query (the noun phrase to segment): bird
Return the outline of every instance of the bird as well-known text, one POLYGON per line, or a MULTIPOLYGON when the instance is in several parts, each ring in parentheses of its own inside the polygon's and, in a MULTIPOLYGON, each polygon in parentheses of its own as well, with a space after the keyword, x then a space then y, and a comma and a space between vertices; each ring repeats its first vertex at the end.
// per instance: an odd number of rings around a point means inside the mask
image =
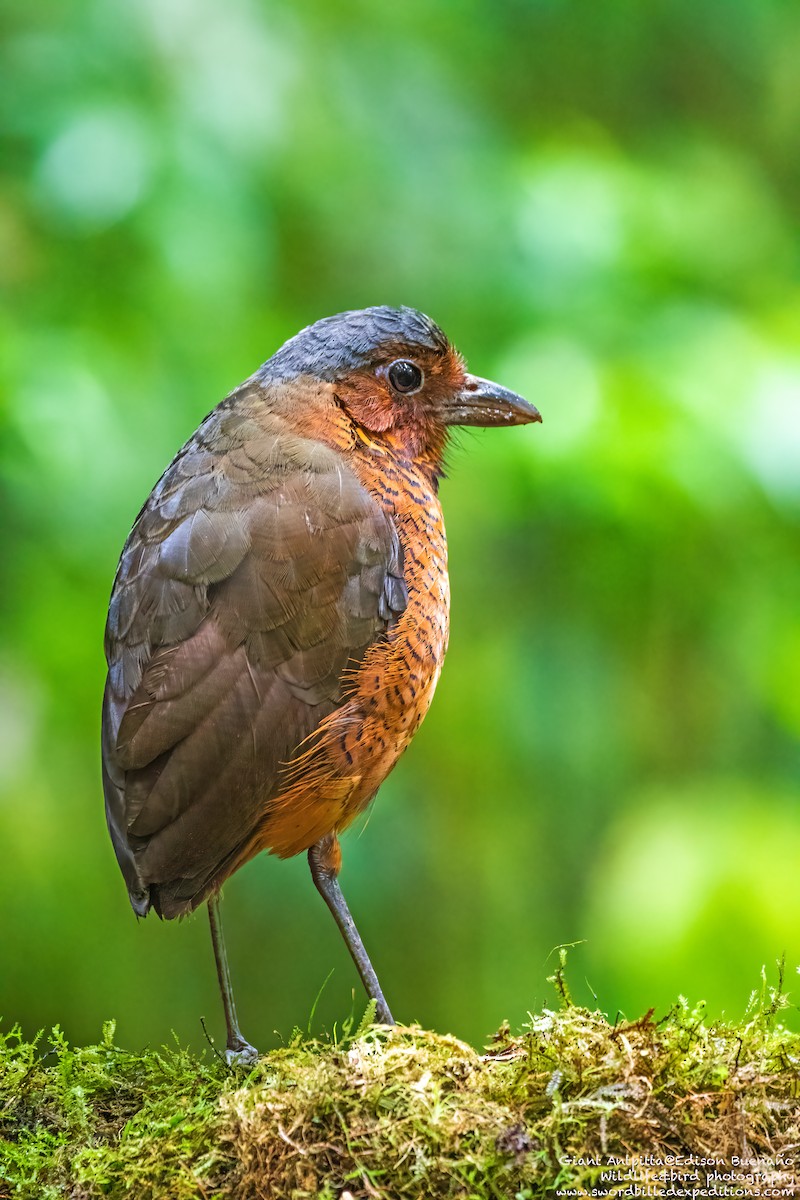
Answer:
POLYGON ((438 491, 451 430, 459 426, 514 426, 542 420, 536 407, 508 388, 468 373, 463 358, 432 319, 410 307, 376 306, 325 317, 298 332, 208 414, 164 472, 141 509, 123 548, 112 588, 105 634, 107 672, 102 711, 102 768, 107 826, 135 915, 184 916, 206 901, 227 1033, 227 1062, 250 1064, 259 1053, 240 1030, 222 926, 219 888, 261 850, 285 858, 306 852, 313 881, 341 931, 380 1024, 394 1019, 339 885, 340 835, 368 806, 419 728, 433 697, 449 639, 449 595, 446 537, 438 491))

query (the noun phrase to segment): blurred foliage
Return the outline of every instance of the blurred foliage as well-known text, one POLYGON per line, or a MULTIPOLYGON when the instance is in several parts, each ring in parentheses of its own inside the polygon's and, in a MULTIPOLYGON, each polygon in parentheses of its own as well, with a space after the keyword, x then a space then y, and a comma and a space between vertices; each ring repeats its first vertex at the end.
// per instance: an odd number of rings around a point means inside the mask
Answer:
MULTIPOLYGON (((466 354, 473 369, 520 390, 542 408, 543 427, 468 435, 454 449, 443 494, 451 545, 453 624, 449 658, 427 725, 377 801, 366 832, 346 837, 343 883, 398 1017, 474 1038, 540 1003, 551 946, 587 938, 578 958, 603 1008, 637 1013, 682 991, 736 1010, 746 980, 785 950, 797 959, 798 739, 800 732, 800 298, 796 219, 800 197, 800 9, 781 0, 656 0, 643 4, 558 0, 379 5, 198 0, 77 0, 72 4, 7 2, 0 54, 0 99, 5 140, 0 188, 2 605, 0 769, 0 1013, 30 1030, 59 1023, 79 1042, 114 1015, 124 1044, 160 1043, 169 1029, 200 1043, 199 1014, 222 1025, 203 913, 180 926, 133 920, 104 828, 97 751, 104 613, 118 552, 146 492, 202 416, 290 334, 323 314, 372 303, 408 303, 432 313, 466 354)), ((355 976, 301 859, 284 864, 259 858, 227 886, 226 921, 244 1031, 262 1046, 304 1019, 333 965, 315 1020, 318 1027, 349 1010, 355 976)))

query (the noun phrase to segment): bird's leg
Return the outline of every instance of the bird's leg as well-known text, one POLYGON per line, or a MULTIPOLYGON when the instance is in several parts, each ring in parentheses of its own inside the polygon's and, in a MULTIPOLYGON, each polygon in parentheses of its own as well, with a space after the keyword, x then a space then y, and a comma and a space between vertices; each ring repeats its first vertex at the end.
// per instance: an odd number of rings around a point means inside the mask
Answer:
POLYGON ((256 1061, 259 1052, 243 1037, 239 1028, 222 926, 219 897, 217 893, 208 898, 208 909, 211 935, 220 990, 224 1009, 227 1032, 226 1060, 229 1065, 238 1064, 248 1065, 256 1061))
POLYGON ((309 865, 314 883, 328 906, 342 934, 369 997, 376 1001, 376 1017, 379 1023, 390 1025, 395 1023, 374 970, 339 885, 337 876, 341 865, 341 850, 336 834, 329 834, 311 847, 308 852, 309 865))

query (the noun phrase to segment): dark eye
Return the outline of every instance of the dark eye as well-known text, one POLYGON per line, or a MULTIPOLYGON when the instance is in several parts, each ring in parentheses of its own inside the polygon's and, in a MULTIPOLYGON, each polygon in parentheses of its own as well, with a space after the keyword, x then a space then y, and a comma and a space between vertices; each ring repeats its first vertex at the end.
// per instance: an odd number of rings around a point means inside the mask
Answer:
POLYGON ((388 369, 388 378, 393 388, 400 393, 410 393, 419 389, 423 381, 423 374, 419 367, 412 361, 400 359, 393 362, 388 369))

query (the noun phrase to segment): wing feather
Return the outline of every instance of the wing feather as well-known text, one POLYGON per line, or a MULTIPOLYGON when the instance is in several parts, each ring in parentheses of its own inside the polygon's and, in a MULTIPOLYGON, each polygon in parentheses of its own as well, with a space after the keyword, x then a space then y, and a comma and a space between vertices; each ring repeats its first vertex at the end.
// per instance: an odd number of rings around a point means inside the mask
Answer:
POLYGON ((145 913, 152 904, 166 917, 190 910, 209 892, 267 810, 282 764, 342 700, 343 674, 406 607, 401 548, 392 519, 379 507, 336 451, 293 433, 267 408, 258 416, 228 401, 210 415, 154 488, 123 550, 111 599, 106 634, 108 673, 103 718, 104 781, 109 828, 136 912, 145 913))

